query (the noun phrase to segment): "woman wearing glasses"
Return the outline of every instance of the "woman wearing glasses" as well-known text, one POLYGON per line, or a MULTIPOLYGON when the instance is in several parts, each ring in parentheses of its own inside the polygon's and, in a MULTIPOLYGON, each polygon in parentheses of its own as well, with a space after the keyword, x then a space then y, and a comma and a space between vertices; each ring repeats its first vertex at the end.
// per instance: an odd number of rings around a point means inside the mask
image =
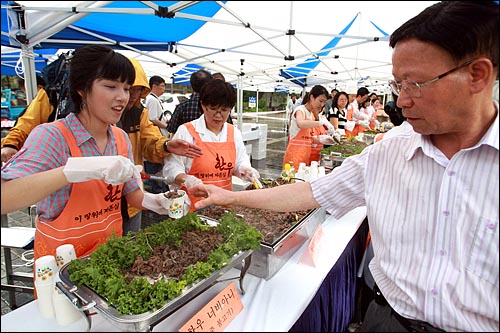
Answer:
MULTIPOLYGON (((189 158, 173 154, 165 159, 164 173, 168 183, 180 186, 189 193, 189 188, 199 183, 212 184, 232 191, 232 175, 251 182, 260 177, 258 171, 251 167, 250 159, 246 152, 241 132, 234 126, 226 122, 230 113, 236 102, 236 92, 230 83, 219 80, 212 80, 203 86, 200 93, 200 104, 204 114, 196 119, 180 126, 172 139, 181 139, 195 144, 202 149, 203 155, 199 157, 189 158)), ((194 202, 200 199, 189 196, 192 204, 190 211, 194 211, 194 202)))

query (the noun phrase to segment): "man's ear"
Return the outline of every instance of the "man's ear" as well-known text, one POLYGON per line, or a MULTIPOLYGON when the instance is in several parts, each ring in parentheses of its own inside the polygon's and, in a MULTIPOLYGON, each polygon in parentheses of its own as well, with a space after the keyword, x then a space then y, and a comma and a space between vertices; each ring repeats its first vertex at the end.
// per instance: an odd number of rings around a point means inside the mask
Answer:
POLYGON ((470 88, 472 93, 478 93, 485 89, 489 84, 491 80, 492 76, 496 78, 496 72, 494 71, 494 67, 490 59, 483 57, 481 57, 469 65, 469 72, 471 76, 471 81, 470 88))

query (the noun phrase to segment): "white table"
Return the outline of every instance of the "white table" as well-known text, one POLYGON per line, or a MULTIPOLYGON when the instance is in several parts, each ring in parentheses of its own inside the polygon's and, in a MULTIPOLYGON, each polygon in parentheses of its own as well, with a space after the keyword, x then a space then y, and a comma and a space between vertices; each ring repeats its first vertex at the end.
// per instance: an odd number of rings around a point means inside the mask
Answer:
MULTIPOLYGON (((244 307, 242 311, 226 329, 226 331, 251 332, 287 332, 304 311, 330 270, 334 265, 366 216, 366 208, 362 207, 354 210, 337 220, 328 215, 322 226, 324 234, 321 240, 323 255, 320 264, 316 267, 299 262, 302 256, 306 250, 309 242, 304 243, 283 267, 269 281, 247 274, 244 278, 245 295, 240 295, 244 307)), ((222 282, 213 286, 167 318, 152 328, 152 332, 176 331, 214 297, 231 282, 222 282)), ((36 321, 39 316, 35 301, 2 316, 1 321, 2 331, 28 331, 31 327, 25 318, 36 321)), ((91 316, 91 331, 100 332, 119 331, 112 323, 104 318, 100 313, 91 316)), ((55 320, 52 325, 46 322, 40 322, 37 331, 54 331, 55 320)), ((240 276, 238 269, 232 269, 224 275, 221 279, 240 276)))

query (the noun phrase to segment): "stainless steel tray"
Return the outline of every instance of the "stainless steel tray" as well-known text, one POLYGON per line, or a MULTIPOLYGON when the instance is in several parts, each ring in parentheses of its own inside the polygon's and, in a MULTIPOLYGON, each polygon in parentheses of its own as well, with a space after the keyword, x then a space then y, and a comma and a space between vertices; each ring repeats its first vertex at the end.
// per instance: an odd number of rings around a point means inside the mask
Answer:
POLYGON ((275 242, 271 244, 261 242, 261 249, 253 252, 251 265, 248 270, 248 273, 268 280, 274 276, 295 253, 303 243, 307 241, 313 234, 316 229, 326 218, 326 211, 322 207, 311 211, 275 242))
MULTIPOLYGON (((98 311, 115 326, 124 331, 150 331, 157 324, 180 308, 194 298, 216 283, 220 277, 231 269, 243 265, 240 275, 233 279, 239 279, 241 292, 244 294, 243 283, 243 279, 247 269, 250 266, 252 250, 241 252, 233 257, 230 263, 214 273, 209 277, 189 287, 178 297, 168 302, 162 307, 154 311, 150 311, 136 315, 122 315, 104 298, 91 289, 84 285, 77 285, 73 284, 69 277, 68 267, 69 263, 64 265, 59 272, 59 276, 62 283, 58 283, 58 288, 62 290, 74 305, 82 311, 94 308, 98 311)), ((83 257, 83 259, 89 259, 89 257, 83 257)))
MULTIPOLYGON (((261 241, 261 245, 259 250, 253 252, 250 266, 248 269, 248 273, 268 280, 274 276, 293 255, 299 249, 300 245, 310 238, 316 229, 326 218, 326 211, 323 207, 312 210, 286 232, 278 238, 272 243, 261 241)), ((215 221, 207 216, 201 216, 205 219, 215 221)), ((203 210, 199 214, 203 214, 203 210)))

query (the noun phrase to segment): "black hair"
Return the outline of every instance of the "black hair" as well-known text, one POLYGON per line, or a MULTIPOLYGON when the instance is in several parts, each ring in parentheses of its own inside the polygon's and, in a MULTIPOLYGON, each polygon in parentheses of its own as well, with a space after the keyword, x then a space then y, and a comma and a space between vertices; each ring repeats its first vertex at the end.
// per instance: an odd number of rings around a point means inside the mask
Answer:
POLYGON ((394 48, 399 41, 412 38, 431 43, 442 48, 448 52, 452 58, 458 62, 481 56, 489 58, 497 69, 497 78, 498 76, 499 44, 499 6, 497 1, 442 1, 427 8, 416 16, 409 20, 391 34, 389 47, 394 48))
POLYGON ((206 84, 201 88, 200 97, 200 103, 207 106, 214 106, 227 107, 231 108, 235 105, 237 96, 236 95, 236 91, 230 83, 217 79, 211 81, 206 84))
POLYGON ((161 76, 155 75, 149 79, 149 85, 151 89, 153 85, 159 85, 163 83, 165 83, 165 81, 161 76))
POLYGON ((358 89, 357 92, 356 96, 362 96, 367 95, 369 94, 369 90, 365 87, 362 87, 358 89))
POLYGON ((100 45, 88 45, 76 49, 70 63, 69 88, 71 98, 75 106, 73 112, 78 114, 81 110, 82 98, 78 92, 79 91, 89 92, 95 80, 99 79, 116 80, 133 85, 135 78, 135 69, 131 62, 123 55, 106 46, 100 45))
POLYGON ((202 88, 204 85, 212 80, 212 75, 207 71, 202 69, 195 72, 191 75, 190 80, 190 84, 192 88, 195 93, 200 93, 202 88))
POLYGON ((338 110, 338 100, 343 94, 347 99, 346 109, 349 104, 349 95, 344 91, 339 91, 334 97, 332 101, 332 108, 337 108, 338 110))
POLYGON ((329 94, 327 90, 324 86, 320 85, 314 85, 310 92, 306 93, 307 94, 303 97, 302 104, 303 105, 305 105, 309 100, 311 95, 315 98, 317 98, 319 96, 324 95, 326 99, 327 98, 329 97, 329 94))

